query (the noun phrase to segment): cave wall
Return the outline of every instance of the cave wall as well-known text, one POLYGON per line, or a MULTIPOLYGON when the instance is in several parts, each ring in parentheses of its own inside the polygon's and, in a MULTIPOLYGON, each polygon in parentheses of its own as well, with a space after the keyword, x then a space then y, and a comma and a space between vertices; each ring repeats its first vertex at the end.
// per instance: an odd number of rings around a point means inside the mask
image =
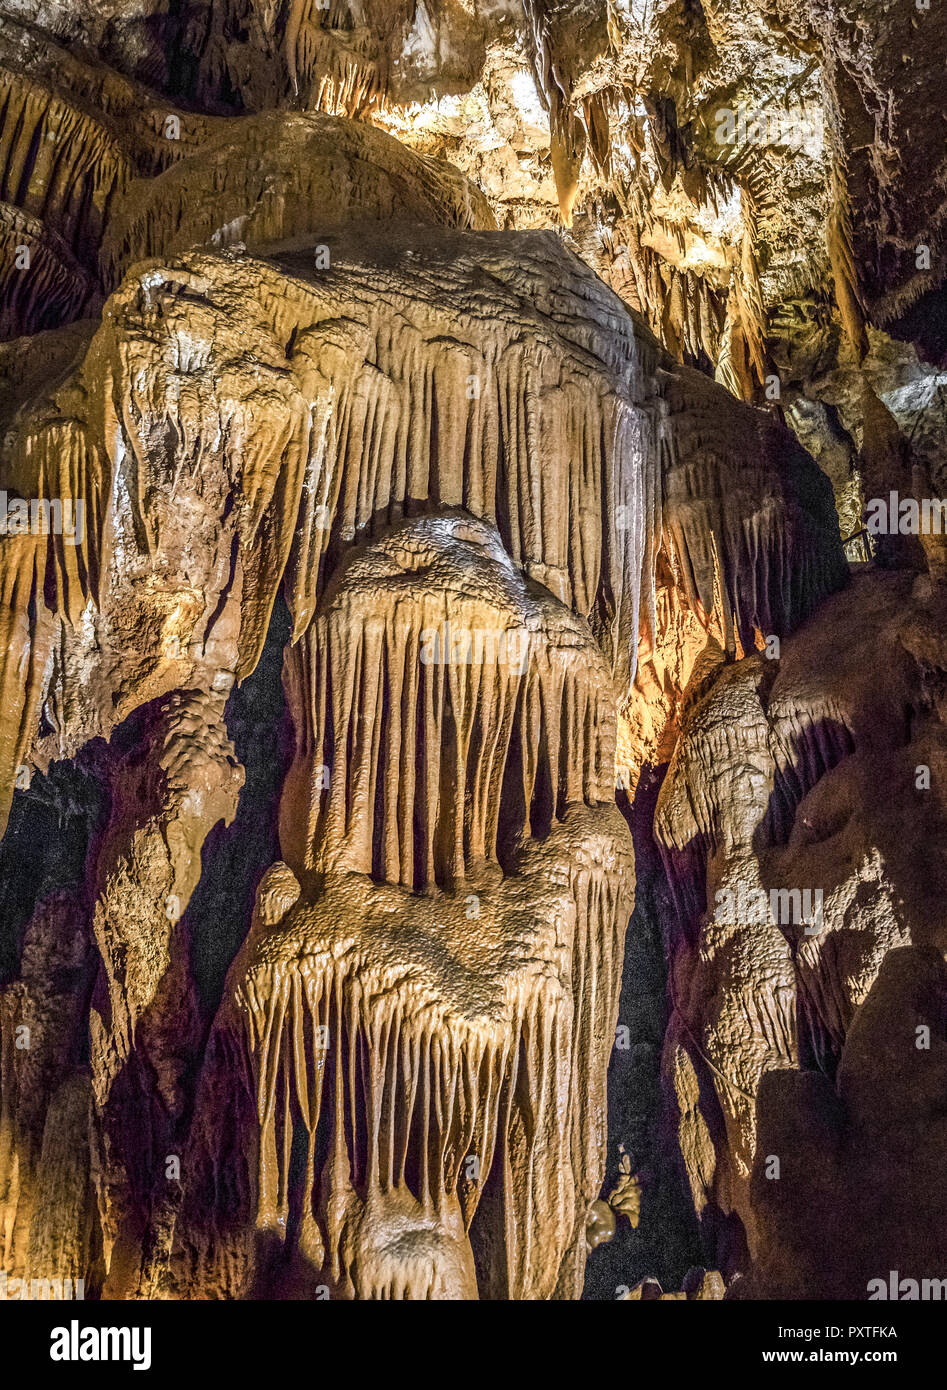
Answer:
POLYGON ((919 506, 943 478, 942 140, 925 153, 910 111, 936 99, 945 29, 930 11, 613 0, 265 5, 211 1, 173 7, 0 4, 0 439, 2 607, 0 1073, 0 1266, 14 1277, 83 1279, 90 1295, 110 1298, 579 1299, 662 1295, 757 1297, 859 1296, 880 1261, 937 1273, 936 1086, 944 1040, 939 900, 944 558, 940 534, 869 529, 870 502, 893 491, 919 506), (917 1132, 907 1198, 892 1207, 900 1124, 917 1132), (873 1042, 889 1017, 905 1048, 921 1026, 935 1037, 916 1057, 873 1042), (842 1240, 866 1204, 879 1214, 866 1241, 842 1240), (848 1251, 829 1266, 819 1239, 827 1222, 848 1251))

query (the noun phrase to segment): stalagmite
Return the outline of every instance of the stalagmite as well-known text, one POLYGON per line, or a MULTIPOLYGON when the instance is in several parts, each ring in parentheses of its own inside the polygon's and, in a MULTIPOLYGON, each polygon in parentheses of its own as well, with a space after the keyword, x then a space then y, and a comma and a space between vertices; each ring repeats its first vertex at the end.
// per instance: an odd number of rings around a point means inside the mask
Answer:
POLYGON ((139 1293, 138 1260, 149 1253, 144 1236, 157 1183, 140 1155, 170 1141, 183 1104, 182 1086, 195 1019, 186 938, 178 925, 199 879, 201 850, 207 833, 219 822, 232 822, 243 777, 222 725, 223 698, 219 693, 179 692, 160 703, 139 746, 116 767, 112 780, 113 813, 104 831, 95 868, 93 930, 102 962, 90 1019, 93 1093, 101 1130, 100 1187, 105 1258, 109 1271, 104 1296, 117 1297, 139 1293), (149 1118, 137 1114, 141 1094, 152 1090, 149 1118), (129 822, 123 808, 137 801, 137 816, 129 822))
POLYGON ((287 681, 297 752, 283 795, 280 841, 288 864, 274 866, 261 886, 254 929, 231 970, 198 1105, 213 1113, 222 1087, 238 1083, 258 1107, 259 1140, 238 1154, 220 1146, 205 1123, 195 1163, 213 1183, 227 1170, 244 1205, 228 1213, 239 1233, 236 1252, 224 1229, 202 1230, 202 1198, 178 1222, 189 1286, 238 1297, 261 1272, 245 1247, 251 1223, 292 1247, 282 1257, 299 1289, 324 1282, 342 1296, 436 1298, 485 1296, 523 1298, 574 1296, 586 1209, 602 1178, 602 1082, 614 1024, 622 942, 632 897, 630 838, 608 794, 614 775, 614 717, 607 668, 583 622, 514 568, 494 529, 458 511, 403 525, 382 542, 350 553, 328 586, 308 634, 288 652, 287 681), (288 1156, 301 1137, 307 1152, 305 1172, 293 1178, 288 1156))
POLYGON ((930 6, 689 4, 596 0, 174 0, 0 0, 0 1196, 0 1302, 14 1279, 29 1296, 132 1300, 567 1300, 676 1301, 867 1293, 876 1263, 933 1278, 946 1255, 936 1177, 943 1084, 947 741, 945 356, 942 316, 944 168, 934 123, 915 120, 942 78, 944 26, 930 6), (868 545, 856 536, 885 496, 891 513, 868 545), (901 499, 926 525, 903 528, 901 499))

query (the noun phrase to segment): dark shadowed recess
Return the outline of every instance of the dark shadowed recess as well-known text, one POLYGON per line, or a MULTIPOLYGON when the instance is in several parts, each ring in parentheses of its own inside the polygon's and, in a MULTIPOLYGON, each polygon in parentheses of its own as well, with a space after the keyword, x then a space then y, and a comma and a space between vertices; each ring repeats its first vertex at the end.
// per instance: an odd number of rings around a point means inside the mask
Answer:
POLYGON ((88 898, 87 865, 94 861, 97 839, 107 820, 109 808, 108 771, 113 759, 136 739, 138 724, 134 717, 117 729, 109 745, 97 738, 79 752, 73 760, 52 763, 46 775, 34 771, 29 784, 14 793, 7 829, 0 845, 0 985, 18 975, 24 930, 38 904, 59 890, 73 893, 84 923, 91 917, 91 902, 88 898))
POLYGON ((632 1287, 646 1276, 656 1276, 665 1290, 680 1290, 687 1269, 702 1264, 696 1218, 671 1146, 662 1136, 660 1071, 662 1044, 668 1020, 667 971, 663 923, 675 920, 670 890, 652 829, 658 793, 666 768, 643 770, 632 804, 621 790, 617 802, 630 826, 634 843, 636 874, 635 908, 627 932, 618 1023, 628 1028, 628 1049, 613 1049, 608 1075, 608 1157, 603 1198, 614 1185, 621 1144, 630 1158, 631 1170, 642 1179, 641 1213, 637 1230, 624 1214, 616 1213, 616 1233, 611 1241, 597 1247, 587 1259, 584 1300, 614 1300, 620 1286, 632 1287))
POLYGON ((913 343, 920 357, 925 361, 937 367, 947 367, 947 283, 924 294, 902 314, 886 323, 885 330, 891 337, 913 343))
POLYGON ((191 939, 191 963, 200 1005, 206 1021, 219 1005, 226 973, 249 928, 256 889, 265 870, 280 857, 277 828, 279 795, 292 757, 292 729, 281 681, 283 650, 290 636, 290 616, 282 596, 278 594, 264 648, 256 669, 230 694, 225 713, 227 729, 245 773, 236 816, 228 828, 221 822, 209 834, 203 848, 201 877, 182 919, 191 939))
POLYGON ((102 58, 114 67, 148 86, 169 96, 180 106, 196 106, 200 56, 206 43, 211 17, 211 8, 198 0, 165 0, 158 14, 123 14, 120 10, 108 20, 99 50, 102 58))

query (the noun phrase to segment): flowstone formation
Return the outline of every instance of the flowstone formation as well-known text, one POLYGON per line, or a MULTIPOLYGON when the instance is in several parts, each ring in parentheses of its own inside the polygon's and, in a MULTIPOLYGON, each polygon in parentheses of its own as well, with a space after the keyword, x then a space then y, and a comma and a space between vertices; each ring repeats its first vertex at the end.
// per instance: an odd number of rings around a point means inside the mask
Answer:
POLYGON ((946 1273, 936 1172, 947 997, 941 922, 947 663, 944 527, 943 142, 919 140, 910 112, 942 78, 945 26, 927 9, 589 0, 347 0, 271 7, 249 0, 42 5, 0 3, 0 1265, 9 1280, 81 1281, 87 1299, 701 1300, 865 1296, 890 1269, 922 1282, 946 1273))
POLYGON ((112 1296, 168 1286, 241 1297, 276 1276, 254 1242, 269 1231, 285 1232, 282 1266, 345 1295, 574 1297, 581 1288, 586 1213, 603 1179, 603 1095, 633 883, 629 835, 615 803, 617 717, 633 699, 636 632, 651 623, 659 552, 700 623, 716 622, 731 647, 774 625, 784 631, 842 576, 828 488, 787 434, 670 362, 606 287, 551 237, 389 228, 384 237, 361 221, 348 236, 276 244, 263 260, 240 250, 202 252, 135 271, 106 304, 101 325, 52 399, 17 413, 20 467, 66 437, 94 529, 72 556, 57 537, 7 537, 8 563, 57 576, 22 617, 10 666, 49 663, 49 684, 22 703, 8 741, 10 763, 61 757, 149 710, 131 759, 168 807, 128 826, 126 809, 150 806, 142 782, 129 803, 121 761, 107 775, 114 813, 97 858, 95 932, 112 998, 108 1032, 92 1017, 96 1123, 112 1134, 103 1178, 105 1291, 112 1296), (168 926, 187 910, 206 833, 234 817, 241 773, 225 736, 211 757, 228 690, 254 670, 281 581, 292 623, 284 677, 295 742, 278 820, 284 868, 267 872, 251 932, 229 975, 198 1089, 177 1227, 159 1174, 151 1183, 128 1144, 133 1040, 141 1037, 167 1142, 187 1120, 179 1090, 189 1039, 167 1039, 164 994, 191 1014, 186 948, 168 926), (200 1228, 208 1212, 222 1170, 242 1193, 224 1227, 200 1228), (212 1135, 222 1096, 247 1092, 246 1128, 212 1135), (289 1181, 289 1153, 308 1132, 308 1179, 289 1181), (134 984, 136 951, 150 942, 155 976, 134 984), (227 1142, 259 1150, 243 1180, 227 1142), (176 780, 190 763, 196 776, 181 819, 176 780), (405 1221, 418 1227, 404 1259, 390 1252, 405 1221), (171 852, 160 870, 147 841, 151 825, 171 852), (125 940, 116 978, 108 920, 125 940), (299 894, 284 920, 268 903, 299 894), (713 419, 715 405, 732 415, 732 433, 713 419), (747 468, 740 444, 764 451, 747 468), (52 730, 29 729, 39 707, 52 730))
POLYGON ((923 1220, 881 1211, 891 1199, 891 1176, 908 1152, 922 1154, 934 1139, 922 1120, 931 1074, 939 1075, 943 936, 942 772, 947 744, 943 722, 943 614, 931 580, 898 571, 861 575, 785 643, 778 662, 755 657, 722 670, 691 708, 660 794, 654 828, 678 894, 671 950, 672 1013, 664 1046, 664 1064, 679 1145, 695 1202, 721 1266, 738 1269, 748 1249, 762 1262, 756 1282, 768 1296, 859 1297, 890 1253, 893 1267, 934 1278, 943 1250, 935 1184, 928 1189, 923 1156, 907 1165, 906 1181, 919 1184, 909 1203, 923 1220), (864 1227, 872 1237, 848 1237, 830 1267, 819 1254, 828 1227, 839 1234, 864 1227), (861 654, 870 647, 887 675, 881 686, 861 654), (802 1173, 825 1141, 817 1172, 802 1173), (793 1118, 796 1105, 811 1108, 811 1121, 793 1118), (911 1140, 902 1108, 923 1136, 911 1140), (809 1234, 788 1236, 787 1217, 809 1234), (780 1181, 766 1180, 767 1158, 780 1181), (800 1238, 815 1244, 801 1257, 800 1238))
POLYGON ((280 815, 285 858, 261 883, 253 927, 229 974, 197 1106, 201 1153, 192 1166, 215 1186, 225 1172, 243 1200, 218 1215, 201 1180, 177 1227, 186 1251, 211 1211, 213 1233, 184 1287, 240 1297, 261 1277, 260 1233, 291 1244, 295 1279, 357 1297, 470 1298, 522 1298, 573 1297, 582 1289, 585 1213, 602 1180, 605 1077, 633 882, 630 836, 613 797, 615 703, 610 673, 586 624, 513 566, 494 529, 464 515, 444 514, 396 528, 385 540, 350 552, 327 588, 307 635, 290 652, 286 679, 297 741, 280 815), (214 1118, 237 1086, 261 1118, 255 1153, 221 1144, 214 1118), (303 1173, 291 1173, 291 1147, 301 1133, 307 1151, 303 1173), (238 1254, 223 1232, 239 1231, 238 1254))

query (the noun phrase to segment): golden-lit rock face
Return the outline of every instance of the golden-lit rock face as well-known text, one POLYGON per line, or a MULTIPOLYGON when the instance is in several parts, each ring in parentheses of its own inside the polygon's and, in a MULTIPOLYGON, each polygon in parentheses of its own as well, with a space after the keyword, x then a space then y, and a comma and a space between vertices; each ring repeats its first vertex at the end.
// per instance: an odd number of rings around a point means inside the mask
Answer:
POLYGON ((13 1278, 83 1279, 88 1298, 548 1299, 862 1296, 886 1269, 943 1274, 937 1165, 945 990, 942 897, 947 650, 942 530, 898 525, 867 535, 871 498, 924 502, 944 485, 943 140, 923 144, 907 112, 943 77, 944 22, 884 7, 547 0, 292 3, 6 5, 0 0, 0 1100, 0 1267, 13 1278), (867 1236, 846 1240, 864 1207, 880 1214, 867 1236), (643 1253, 660 1279, 623 1278, 643 1253))
POLYGON ((200 1186, 179 1220, 178 1238, 186 1261, 186 1289, 241 1297, 267 1272, 246 1248, 251 1232, 284 1240, 299 1290, 320 1285, 347 1297, 472 1298, 516 1298, 576 1296, 581 1287, 585 1213, 601 1182, 604 1085, 633 880, 630 832, 613 802, 615 697, 606 664, 583 620, 515 569, 493 528, 460 512, 405 523, 379 543, 351 551, 328 587, 306 636, 290 651, 286 679, 297 750, 279 811, 284 862, 269 870, 261 886, 255 923, 229 974, 198 1102, 200 1149, 188 1165, 210 1181, 226 1171, 241 1195, 223 1230, 200 1186), (213 1117, 234 1086, 253 1098, 262 1121, 252 1152, 215 1131, 213 1117), (289 1124, 308 1134, 306 1172, 292 1177, 284 1138, 289 1124))

